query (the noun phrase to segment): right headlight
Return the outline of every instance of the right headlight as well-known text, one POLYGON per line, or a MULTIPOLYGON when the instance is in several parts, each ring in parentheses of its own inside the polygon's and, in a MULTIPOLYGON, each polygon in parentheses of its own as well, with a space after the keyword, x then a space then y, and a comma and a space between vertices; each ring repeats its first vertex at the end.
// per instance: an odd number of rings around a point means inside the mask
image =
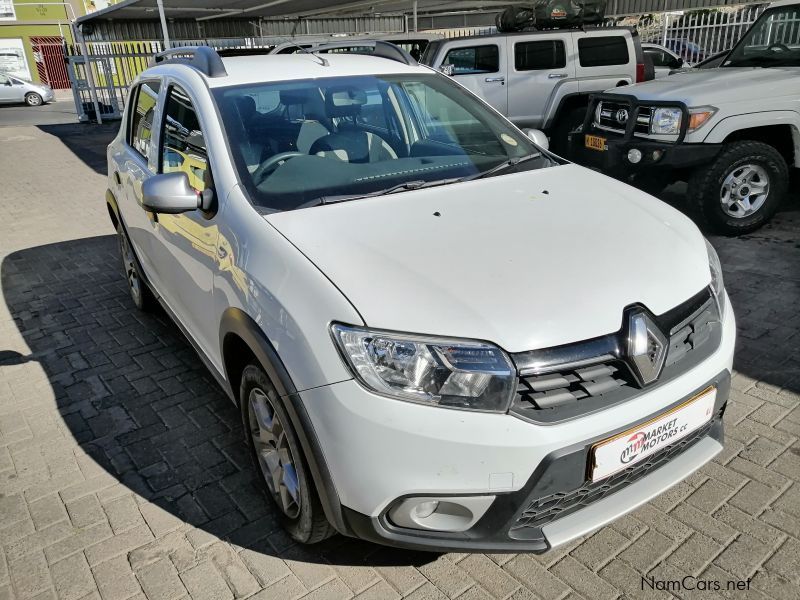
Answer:
POLYGON ((500 348, 484 342, 430 338, 409 334, 372 330, 365 328, 334 324, 331 328, 333 337, 354 375, 367 388, 382 395, 402 400, 437 406, 488 412, 507 412, 516 389, 516 370, 510 359, 500 348))
POLYGON ((725 303, 725 291, 721 264, 717 252, 707 239, 705 241, 708 255, 709 267, 711 274, 711 287, 719 308, 720 316, 724 315, 725 303))
POLYGON ((651 134, 678 135, 680 132, 683 113, 681 108, 663 107, 653 109, 650 127, 651 134))

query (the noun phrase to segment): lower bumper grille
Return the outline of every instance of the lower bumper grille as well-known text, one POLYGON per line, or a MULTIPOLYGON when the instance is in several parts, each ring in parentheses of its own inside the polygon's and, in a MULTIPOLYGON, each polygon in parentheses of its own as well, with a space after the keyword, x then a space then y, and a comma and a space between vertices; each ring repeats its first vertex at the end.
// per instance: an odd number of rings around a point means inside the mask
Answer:
POLYGON ((604 497, 622 490, 660 467, 707 435, 716 422, 721 419, 721 410, 711 421, 681 440, 664 448, 643 461, 605 479, 595 482, 587 481, 579 488, 568 491, 559 492, 535 499, 529 503, 509 530, 509 537, 519 539, 529 538, 529 530, 538 530, 554 520, 585 507, 604 497))

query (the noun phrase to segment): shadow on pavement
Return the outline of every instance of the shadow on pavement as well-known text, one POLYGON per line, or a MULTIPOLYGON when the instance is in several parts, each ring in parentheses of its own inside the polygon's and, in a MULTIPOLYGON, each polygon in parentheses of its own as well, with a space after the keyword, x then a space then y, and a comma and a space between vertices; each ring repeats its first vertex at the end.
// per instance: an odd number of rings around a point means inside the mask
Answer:
POLYGON ((1 287, 11 315, 32 353, 28 356, 0 348, 0 366, 36 361, 41 364, 51 384, 61 415, 78 444, 104 469, 128 488, 193 526, 242 547, 307 562, 346 565, 422 565, 436 559, 437 555, 396 550, 338 536, 314 546, 296 547, 282 531, 270 499, 263 494, 243 436, 239 412, 221 390, 176 327, 163 313, 147 314, 136 311, 129 298, 119 265, 118 247, 114 236, 100 236, 25 249, 9 255, 0 266, 1 287))
POLYGON ((119 130, 119 120, 101 125, 74 123, 67 124, 37 125, 38 129, 57 138, 81 161, 98 173, 107 175, 107 167, 106 148, 119 130))

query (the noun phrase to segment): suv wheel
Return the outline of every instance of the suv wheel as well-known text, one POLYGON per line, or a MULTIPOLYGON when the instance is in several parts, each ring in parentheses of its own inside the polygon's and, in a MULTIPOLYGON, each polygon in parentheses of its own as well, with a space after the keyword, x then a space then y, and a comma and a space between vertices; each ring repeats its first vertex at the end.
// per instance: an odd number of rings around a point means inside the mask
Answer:
POLYGON ((140 274, 136 260, 131 247, 126 233, 120 223, 117 227, 117 235, 123 270, 126 280, 131 298, 137 308, 143 311, 148 311, 152 309, 155 304, 155 300, 150 290, 140 274))
POLYGON ((689 184, 690 194, 694 204, 713 228, 726 235, 737 235, 754 231, 766 223, 776 212, 788 186, 789 173, 786 161, 775 148, 765 143, 752 141, 741 141, 728 144, 708 169, 697 170, 689 184))
POLYGON ((25 95, 25 103, 30 106, 39 106, 43 104, 43 100, 42 96, 36 93, 32 92, 25 95))
POLYGON ((240 388, 240 403, 252 453, 263 483, 281 513, 284 528, 295 541, 309 544, 319 542, 333 535, 335 531, 326 518, 312 480, 309 475, 306 461, 285 409, 279 396, 261 367, 251 363, 243 370, 240 388))

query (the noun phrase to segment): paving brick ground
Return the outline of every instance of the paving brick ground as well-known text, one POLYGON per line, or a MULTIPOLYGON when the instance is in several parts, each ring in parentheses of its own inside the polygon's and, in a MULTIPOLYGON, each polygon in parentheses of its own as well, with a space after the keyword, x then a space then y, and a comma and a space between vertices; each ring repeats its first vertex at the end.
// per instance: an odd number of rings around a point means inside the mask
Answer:
POLYGON ((435 555, 397 551, 339 537, 312 548, 295 547, 278 529, 276 517, 258 488, 243 444, 238 416, 176 329, 164 316, 144 316, 133 311, 118 271, 118 253, 103 203, 104 146, 109 130, 64 126, 0 128, 0 255, 2 279, 0 309, 0 598, 205 599, 359 598, 363 599, 508 598, 668 598, 674 594, 642 587, 642 576, 671 581, 688 575, 722 583, 722 591, 678 591, 679 598, 800 598, 800 312, 800 215, 797 202, 770 227, 744 239, 714 239, 725 264, 727 283, 739 320, 739 344, 731 403, 726 415, 727 443, 724 453, 698 473, 644 507, 576 544, 547 555, 435 555), (750 578, 749 591, 726 591, 727 582, 750 578))

